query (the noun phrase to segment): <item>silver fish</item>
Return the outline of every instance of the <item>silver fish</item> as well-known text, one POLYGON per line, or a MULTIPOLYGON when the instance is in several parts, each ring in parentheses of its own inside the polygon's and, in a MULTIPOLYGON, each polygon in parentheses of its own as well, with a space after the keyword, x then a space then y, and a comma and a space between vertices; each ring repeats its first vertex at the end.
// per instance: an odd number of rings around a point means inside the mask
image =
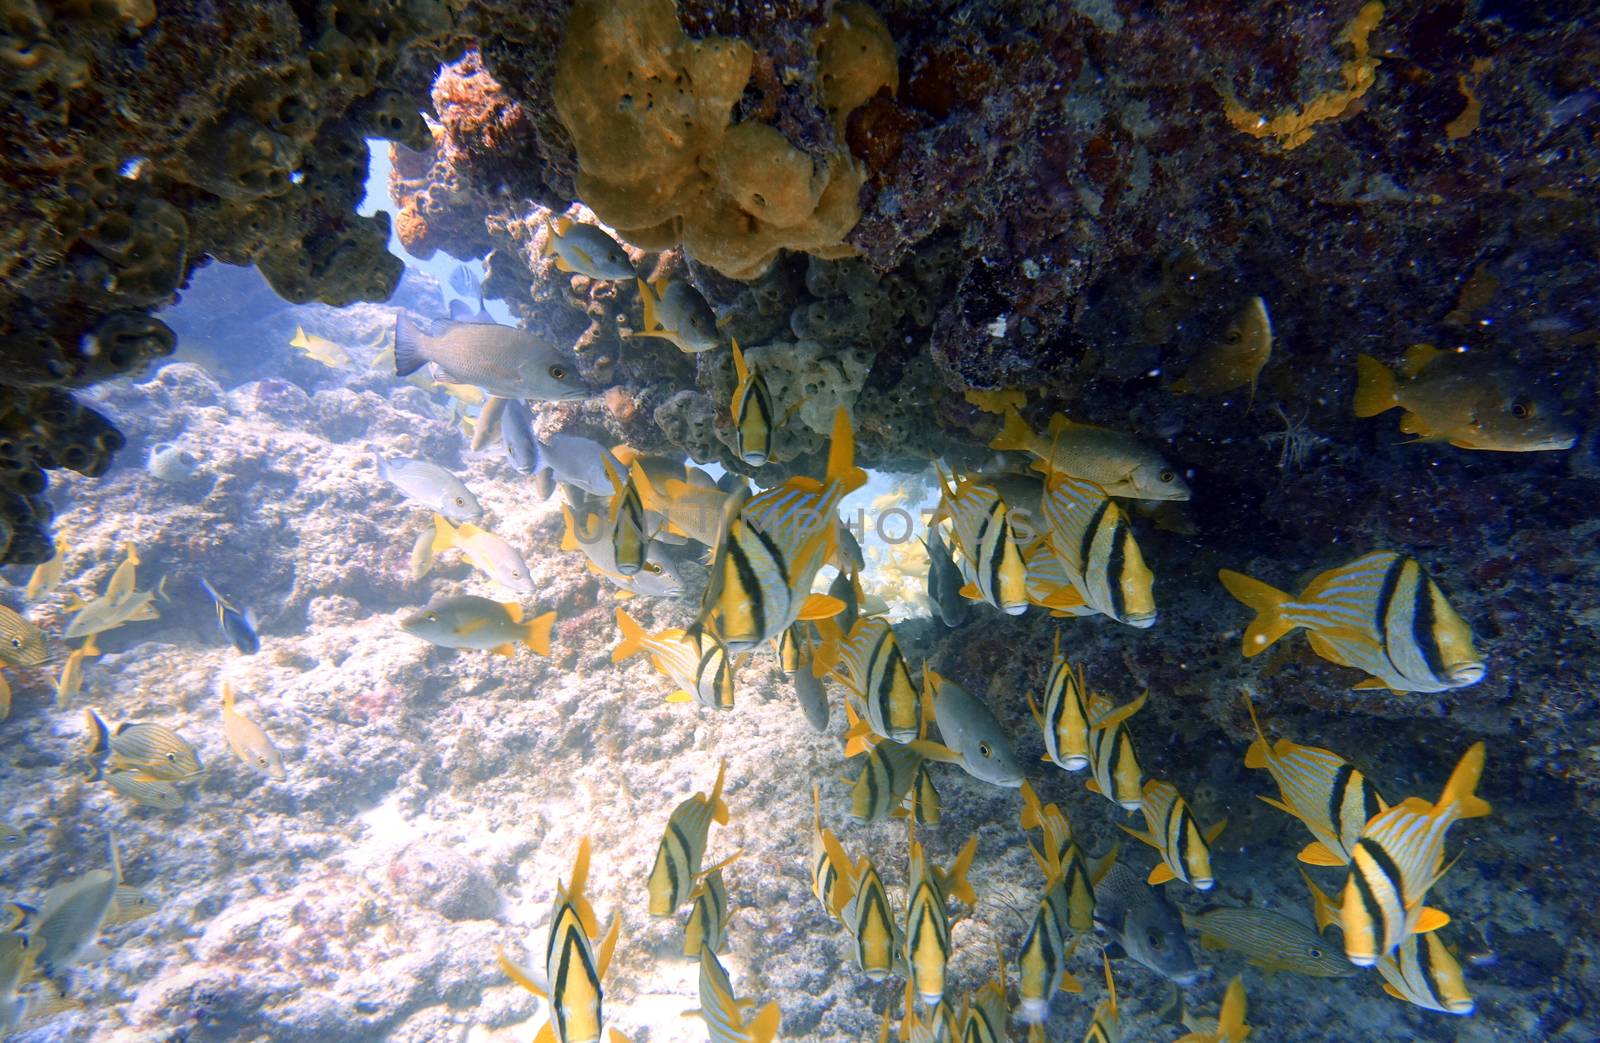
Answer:
POLYGON ((692 284, 680 279, 662 279, 651 285, 640 279, 638 283, 644 315, 644 330, 633 335, 637 337, 657 337, 671 341, 684 353, 698 353, 713 350, 722 344, 716 315, 706 300, 692 284))
POLYGON ((960 755, 960 765, 973 777, 997 786, 1012 788, 1020 787, 1025 775, 1005 733, 986 704, 959 685, 939 675, 930 667, 924 666, 925 700, 931 695, 942 742, 960 755))
POLYGON ((30 937, 38 967, 48 976, 63 971, 91 954, 92 942, 101 929, 115 901, 117 882, 112 870, 97 869, 55 886, 44 897, 30 937))
POLYGON ((1160 890, 1150 887, 1139 873, 1120 862, 1113 864, 1095 887, 1094 919, 1097 927, 1111 936, 1106 948, 1107 954, 1114 957, 1125 955, 1181 986, 1189 985, 1198 978, 1199 971, 1188 943, 1180 915, 1160 890))
MULTIPOLYGON (((500 424, 503 446, 509 461, 518 472, 525 475, 533 475, 537 469, 538 453, 538 443, 532 431, 532 414, 526 404, 518 399, 507 402, 502 414, 500 424)), ((541 499, 547 499, 552 486, 547 482, 542 485, 541 499)))
POLYGON ((931 559, 927 585, 927 593, 944 625, 949 628, 959 627, 967 621, 971 603, 959 594, 964 582, 959 569, 942 539, 938 527, 930 528, 925 546, 931 559))
POLYGON ((578 376, 575 364, 542 338, 526 330, 506 326, 446 321, 439 324, 432 335, 421 330, 402 315, 396 316, 395 343, 396 375, 404 378, 432 362, 454 381, 470 384, 503 398, 556 401, 587 398, 592 392, 578 376))
POLYGON ((809 725, 817 732, 826 732, 829 721, 830 706, 824 681, 813 673, 813 654, 809 640, 802 640, 799 645, 793 681, 795 693, 809 725))
POLYGON ((559 270, 604 280, 636 279, 636 272, 630 259, 619 243, 601 228, 591 224, 573 221, 565 216, 547 220, 548 237, 545 246, 545 254, 555 254, 559 270))
POLYGON ((548 441, 534 441, 535 461, 533 466, 536 476, 548 475, 553 481, 574 486, 592 495, 609 499, 615 491, 606 468, 608 460, 620 475, 627 472, 606 448, 593 440, 579 436, 555 434, 548 441))
POLYGON ((200 461, 192 452, 172 443, 159 443, 151 447, 146 466, 147 470, 152 476, 170 483, 181 483, 193 478, 198 471, 200 461))
POLYGON ((429 462, 396 457, 388 459, 373 452, 379 476, 399 490, 407 499, 441 514, 456 524, 475 521, 482 516, 482 509, 476 497, 461 480, 443 468, 429 462))

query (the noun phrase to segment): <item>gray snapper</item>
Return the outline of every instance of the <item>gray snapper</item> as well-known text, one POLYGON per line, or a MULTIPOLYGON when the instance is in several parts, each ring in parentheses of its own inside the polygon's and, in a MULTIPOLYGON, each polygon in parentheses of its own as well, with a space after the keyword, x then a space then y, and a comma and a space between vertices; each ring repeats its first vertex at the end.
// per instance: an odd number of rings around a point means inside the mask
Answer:
POLYGON ((1001 726, 985 703, 961 686, 939 675, 930 666, 924 666, 924 702, 931 698, 942 742, 960 755, 960 764, 969 775, 993 785, 1009 788, 1020 787, 1024 778, 1023 768, 1001 726))
POLYGON ((561 401, 589 397, 591 390, 577 375, 576 366, 550 343, 527 330, 499 325, 445 321, 438 324, 432 334, 422 331, 402 314, 396 318, 395 339, 396 376, 406 377, 432 362, 454 381, 471 384, 499 397, 545 401, 561 401))
POLYGON ((1107 954, 1114 957, 1125 955, 1181 986, 1192 984, 1200 974, 1188 943, 1180 914, 1158 889, 1149 887, 1139 873, 1120 862, 1113 864, 1095 887, 1094 921, 1108 935, 1107 954))

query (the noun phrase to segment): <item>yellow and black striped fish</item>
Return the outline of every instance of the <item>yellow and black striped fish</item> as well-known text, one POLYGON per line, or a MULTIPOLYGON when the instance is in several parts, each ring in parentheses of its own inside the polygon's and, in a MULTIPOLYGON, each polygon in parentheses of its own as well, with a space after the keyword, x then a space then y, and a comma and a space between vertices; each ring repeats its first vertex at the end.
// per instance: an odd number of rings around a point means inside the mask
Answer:
POLYGON ((825 480, 797 476, 747 499, 736 495, 728 500, 699 616, 688 632, 707 631, 731 653, 750 651, 779 635, 797 620, 834 616, 843 607, 836 598, 809 592, 815 575, 833 551, 837 537, 837 506, 843 497, 866 482, 865 472, 854 465, 854 435, 848 414, 842 408, 836 412, 825 480))
POLYGON ((853 867, 835 835, 821 825, 820 792, 818 786, 813 784, 814 822, 810 863, 814 894, 832 916, 837 916, 844 903, 853 867), (839 860, 834 860, 837 852, 839 860))
POLYGON ((1210 845, 1226 825, 1226 817, 1202 832, 1177 788, 1166 781, 1150 780, 1143 785, 1142 811, 1148 828, 1143 833, 1122 824, 1125 832, 1156 849, 1162 860, 1149 873, 1147 882, 1154 887, 1177 878, 1200 890, 1208 890, 1214 885, 1210 857, 1210 845))
POLYGON ((1124 513, 1098 485, 1057 472, 1048 475, 1041 507, 1051 544, 1088 611, 1099 613, 1138 629, 1153 626, 1157 613, 1153 592, 1153 575, 1146 564, 1124 513))
POLYGON ((963 479, 952 487, 941 469, 939 473, 941 500, 935 519, 947 517, 951 520, 953 536, 963 555, 962 570, 968 581, 960 590, 962 597, 985 602, 1010 615, 1024 614, 1028 608, 1027 573, 1020 544, 1009 517, 1006 503, 992 486, 972 479, 963 479))
POLYGON ((862 617, 839 646, 835 676, 860 699, 864 709, 864 722, 874 734, 901 742, 909 742, 917 737, 923 719, 919 692, 911 680, 908 668, 889 622, 877 617, 862 617))
POLYGON ((627 612, 618 606, 615 616, 623 637, 612 654, 612 661, 619 663, 642 651, 648 651, 657 670, 679 687, 667 696, 667 702, 695 701, 698 705, 713 709, 730 710, 734 706, 736 662, 732 665, 722 648, 706 635, 691 636, 681 629, 668 628, 651 636, 627 612))
POLYGON ((1354 975, 1355 969, 1336 947, 1326 944, 1317 931, 1290 917, 1267 909, 1212 906, 1195 913, 1181 912, 1185 927, 1195 930, 1206 947, 1229 949, 1246 956, 1249 962, 1271 973, 1285 971, 1315 977, 1333 978, 1354 975))
POLYGON ((1029 708, 1042 731, 1046 750, 1045 759, 1068 771, 1079 771, 1088 766, 1090 760, 1088 695, 1082 667, 1075 672, 1060 651, 1060 630, 1055 635, 1052 664, 1045 689, 1043 709, 1036 705, 1031 690, 1027 695, 1029 708))
POLYGON ((1084 1043, 1121 1043, 1123 1037, 1120 1022, 1120 1012, 1109 957, 1102 953, 1108 996, 1095 1007, 1093 1019, 1084 1038, 1084 1043))
POLYGON ((1410 798, 1372 818, 1351 852, 1350 871, 1342 896, 1340 921, 1344 933, 1346 954, 1356 966, 1372 966, 1395 949, 1408 935, 1432 931, 1448 922, 1446 913, 1422 905, 1427 893, 1444 871, 1443 847, 1446 832, 1456 820, 1487 815, 1492 809, 1474 793, 1486 758, 1483 742, 1475 743, 1460 759, 1437 802, 1431 805, 1421 798, 1410 798))
POLYGON ((1245 1023, 1247 1004, 1241 977, 1235 976, 1227 987, 1217 1019, 1184 1017, 1184 1025, 1191 1030, 1174 1043, 1243 1043, 1251 1033, 1251 1027, 1245 1023))
POLYGON ((937 825, 941 819, 942 807, 941 797, 934 783, 928 764, 919 766, 910 795, 912 816, 917 826, 930 826, 937 825))
POLYGON ((1326 749, 1298 745, 1284 737, 1269 746, 1247 695, 1245 700, 1258 736, 1245 754, 1246 767, 1267 770, 1279 787, 1281 800, 1263 796, 1259 799, 1301 820, 1316 839, 1299 852, 1299 860, 1311 865, 1342 866, 1350 861, 1350 853, 1369 820, 1389 807, 1368 778, 1342 757, 1326 749))
POLYGON ((965 999, 960 1019, 960 1043, 1004 1043, 1008 1038, 1008 1015, 1006 997, 1006 963, 1002 952, 999 956, 997 975, 985 981, 974 994, 965 999))
POLYGON ((732 350, 736 379, 731 405, 736 453, 742 461, 752 466, 762 466, 770 459, 774 434, 776 428, 775 413, 769 389, 761 375, 750 370, 737 339, 732 338, 732 350))
POLYGON ((683 955, 690 958, 698 958, 703 947, 708 947, 712 952, 719 953, 726 951, 728 918, 728 905, 726 885, 723 879, 722 868, 718 867, 704 874, 690 895, 691 909, 684 928, 683 941, 683 955))
POLYGON ((607 525, 614 553, 614 569, 623 576, 636 575, 645 565, 653 532, 647 521, 646 512, 631 471, 626 478, 620 472, 608 453, 602 455, 602 462, 613 487, 613 493, 607 508, 607 525))
POLYGON ((1390 995, 1426 1009, 1458 1015, 1469 1015, 1474 1011, 1475 1001, 1467 989, 1460 965, 1436 932, 1419 935, 1408 935, 1394 953, 1380 959, 1376 967, 1385 980, 1383 990, 1390 995))
POLYGON ((1026 575, 1025 589, 1030 603, 1048 609, 1053 618, 1092 615, 1095 611, 1084 604, 1083 598, 1074 585, 1069 571, 1046 537, 1040 536, 1023 547, 1023 558, 1026 575))
POLYGON ((955 1043, 959 1039, 957 1019, 957 1012, 947 1003, 942 1001, 925 1015, 920 1014, 913 1008, 906 1011, 902 1027, 902 1034, 909 1034, 910 1043, 955 1043))
POLYGON ((1134 701, 1121 707, 1115 707, 1107 697, 1096 693, 1089 701, 1090 721, 1089 739, 1092 777, 1084 783, 1089 791, 1100 794, 1127 810, 1139 810, 1143 802, 1143 773, 1127 727, 1127 720, 1143 706, 1148 696, 1146 692, 1134 701))
POLYGON ((1047 893, 1058 879, 1061 886, 1065 921, 1075 932, 1084 933, 1092 930, 1095 903, 1094 886, 1109 868, 1116 856, 1115 847, 1091 869, 1082 851, 1074 842, 1070 824, 1057 804, 1041 806, 1030 785, 1025 782, 1023 787, 1024 805, 1020 818, 1023 830, 1042 829, 1042 846, 1030 848, 1047 881, 1047 893))
POLYGON ((907 989, 908 997, 918 997, 929 1006, 937 1005, 944 995, 946 969, 951 952, 950 927, 946 906, 948 897, 956 897, 969 905, 975 904, 977 896, 965 878, 978 844, 976 836, 970 838, 948 870, 941 871, 927 859, 924 848, 915 838, 914 828, 908 822, 909 864, 907 882, 907 913, 904 940, 904 957, 909 971, 907 989))
POLYGON ((725 825, 729 820, 729 810, 722 798, 727 763, 724 758, 710 794, 697 793, 681 802, 670 815, 652 870, 647 881, 650 914, 657 917, 670 916, 686 901, 702 873, 701 865, 712 821, 725 825))
POLYGON ((781 1013, 776 1001, 769 1002, 746 1021, 744 1009, 754 1006, 753 1002, 736 997, 728 975, 711 949, 707 948, 700 952, 699 995, 700 1007, 691 1013, 705 1021, 711 1043, 774 1043, 781 1027, 781 1013))
POLYGON ((94 778, 98 779, 104 771, 136 771, 149 778, 170 781, 187 779, 200 773, 202 769, 197 753, 190 744, 169 727, 149 722, 124 722, 112 730, 93 708, 85 708, 85 718, 89 730, 90 744, 87 754, 95 770, 94 778))
MULTIPOLYGON (((857 822, 881 821, 898 811, 916 780, 919 770, 928 759, 955 762, 960 758, 955 752, 937 743, 920 739, 907 743, 865 736, 867 742, 866 757, 861 773, 853 783, 850 817, 857 822)), ((847 716, 854 716, 847 705, 847 716)))
POLYGON ((1236 572, 1222 570, 1218 576, 1231 594, 1257 614, 1244 633, 1242 652, 1246 658, 1253 657, 1296 628, 1306 627, 1311 648, 1324 659, 1367 672, 1371 676, 1353 687, 1360 689, 1386 688, 1396 691, 1438 692, 1481 682, 1487 670, 1473 643, 1470 628, 1448 602, 1443 592, 1414 558, 1387 551, 1371 553, 1343 566, 1321 573, 1296 597, 1236 572))
POLYGON ((1032 1024, 1041 1022, 1047 1017, 1050 1001, 1056 991, 1081 992, 1083 987, 1067 969, 1067 963, 1076 947, 1076 937, 1069 942, 1068 897, 1065 877, 1058 873, 1049 880, 1021 946, 1019 954, 1019 1020, 1032 1024))
POLYGON ((597 952, 591 940, 599 932, 595 914, 584 893, 591 849, 589 837, 582 838, 568 886, 558 882, 546 951, 545 975, 542 981, 499 949, 496 959, 502 972, 527 991, 548 1000, 549 1020, 535 1037, 536 1043, 597 1043, 604 1017, 602 982, 620 931, 620 919, 614 916, 597 952))
POLYGON ((897 922, 884 885, 871 860, 863 857, 855 870, 849 898, 838 913, 853 941, 858 966, 869 981, 881 981, 903 969, 903 934, 897 922))

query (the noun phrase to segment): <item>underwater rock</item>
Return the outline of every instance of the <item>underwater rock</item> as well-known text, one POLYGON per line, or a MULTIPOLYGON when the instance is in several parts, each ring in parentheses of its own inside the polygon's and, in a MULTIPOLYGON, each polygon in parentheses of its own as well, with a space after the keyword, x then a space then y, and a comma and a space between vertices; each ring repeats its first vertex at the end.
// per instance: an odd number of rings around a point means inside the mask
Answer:
POLYGON ((408 845, 393 857, 388 874, 400 893, 451 920, 488 919, 494 916, 500 905, 493 882, 482 866, 455 851, 425 840, 418 840, 408 845))

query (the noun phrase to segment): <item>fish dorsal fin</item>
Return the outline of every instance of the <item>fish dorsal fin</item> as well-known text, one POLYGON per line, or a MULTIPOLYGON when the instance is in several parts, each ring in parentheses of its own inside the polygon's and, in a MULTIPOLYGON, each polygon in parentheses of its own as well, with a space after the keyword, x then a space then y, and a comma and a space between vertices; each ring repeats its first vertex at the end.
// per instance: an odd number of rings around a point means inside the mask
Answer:
POLYGON ((1408 378, 1413 378, 1417 375, 1439 356, 1446 353, 1429 342, 1415 343, 1406 349, 1400 369, 1402 375, 1408 378))
POLYGON ((309 347, 309 340, 302 326, 297 324, 294 336, 290 342, 290 346, 298 348, 305 348, 309 347))
POLYGON ((523 610, 521 604, 512 602, 501 605, 505 611, 508 618, 511 622, 522 622, 523 618, 523 610))
POLYGON ((1413 931, 1419 934, 1428 933, 1439 929, 1449 924, 1451 920, 1449 914, 1437 908, 1426 907, 1421 910, 1413 931))
POLYGON ((572 227, 574 223, 572 219, 563 215, 553 218, 550 223, 555 234, 559 237, 565 237, 572 227))
POLYGON ((740 398, 742 390, 748 385, 750 378, 750 371, 741 348, 736 338, 730 338, 732 349, 732 355, 736 377, 736 384, 734 394, 734 402, 740 398))
POLYGON ((1339 857, 1321 842, 1313 841, 1305 846, 1299 853, 1297 857, 1300 862, 1311 865, 1330 867, 1339 867, 1346 864, 1345 860, 1339 857))
POLYGON ((1091 883, 1096 886, 1112 868, 1120 851, 1120 842, 1117 842, 1102 856, 1089 866, 1091 883))
POLYGON ((725 758, 720 762, 718 774, 708 800, 712 813, 713 820, 719 824, 727 825, 729 818, 729 810, 722 796, 725 781, 727 762, 725 758))

